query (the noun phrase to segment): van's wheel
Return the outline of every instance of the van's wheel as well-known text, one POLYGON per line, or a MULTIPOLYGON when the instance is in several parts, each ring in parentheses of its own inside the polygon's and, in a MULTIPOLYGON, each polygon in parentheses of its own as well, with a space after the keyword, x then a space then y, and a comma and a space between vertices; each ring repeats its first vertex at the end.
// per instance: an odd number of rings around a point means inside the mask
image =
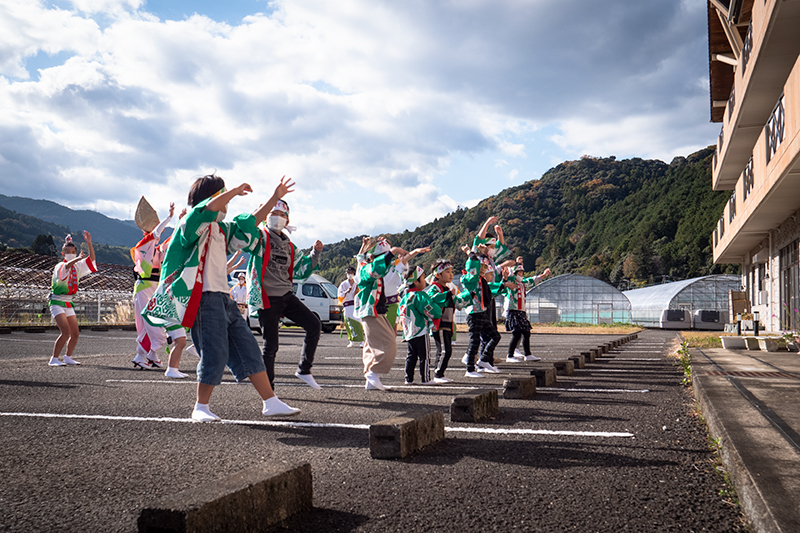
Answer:
POLYGON ((332 333, 336 330, 337 326, 338 325, 323 325, 322 327, 322 331, 326 333, 332 333))

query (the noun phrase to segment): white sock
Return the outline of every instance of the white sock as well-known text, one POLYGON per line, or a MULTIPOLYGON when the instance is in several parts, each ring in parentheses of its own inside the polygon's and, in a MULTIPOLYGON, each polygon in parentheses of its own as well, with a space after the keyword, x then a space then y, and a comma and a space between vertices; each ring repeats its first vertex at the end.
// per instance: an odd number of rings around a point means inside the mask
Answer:
POLYGON ((192 418, 199 421, 213 421, 220 420, 220 417, 212 413, 209 408, 209 404, 201 404, 196 402, 192 415, 192 418))

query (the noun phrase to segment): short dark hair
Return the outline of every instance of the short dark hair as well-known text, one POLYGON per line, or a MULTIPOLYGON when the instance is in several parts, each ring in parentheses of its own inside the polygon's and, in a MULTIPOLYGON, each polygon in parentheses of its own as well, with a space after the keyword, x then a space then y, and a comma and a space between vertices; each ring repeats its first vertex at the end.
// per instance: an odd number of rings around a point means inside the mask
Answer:
POLYGON ((191 186, 188 196, 188 204, 190 207, 194 207, 201 202, 212 196, 217 192, 221 190, 225 187, 225 183, 222 177, 211 174, 197 179, 191 186))

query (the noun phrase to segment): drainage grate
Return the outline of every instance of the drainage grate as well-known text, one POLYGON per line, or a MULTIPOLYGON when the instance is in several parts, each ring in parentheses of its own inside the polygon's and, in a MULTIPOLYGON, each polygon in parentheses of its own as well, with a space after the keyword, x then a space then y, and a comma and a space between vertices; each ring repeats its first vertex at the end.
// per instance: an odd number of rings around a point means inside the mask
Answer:
POLYGON ((800 379, 798 376, 783 372, 765 371, 706 371, 706 375, 721 376, 744 377, 754 377, 777 378, 781 378, 800 379))

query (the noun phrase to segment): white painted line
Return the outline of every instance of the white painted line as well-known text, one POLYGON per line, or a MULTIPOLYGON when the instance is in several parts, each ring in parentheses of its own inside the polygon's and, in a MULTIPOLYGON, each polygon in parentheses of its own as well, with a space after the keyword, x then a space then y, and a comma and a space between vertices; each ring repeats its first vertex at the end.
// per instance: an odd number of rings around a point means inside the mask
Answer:
POLYGON ((636 436, 634 434, 626 432, 595 432, 573 431, 540 430, 524 429, 509 429, 477 428, 446 427, 445 430, 451 432, 479 433, 490 434, 498 434, 539 435, 572 436, 607 437, 620 437, 631 438, 636 436))
POLYGON ((324 359, 329 360, 356 360, 360 361, 364 360, 360 357, 324 357, 324 359))
POLYGON ((537 389, 537 392, 559 391, 570 392, 589 392, 612 393, 647 393, 652 392, 648 389, 642 389, 638 390, 630 389, 591 389, 569 388, 555 388, 548 387, 544 388, 537 389))
POLYGON ((656 358, 624 358, 617 357, 613 358, 609 358, 607 361, 609 362, 622 361, 647 361, 666 362, 666 359, 656 358))
POLYGON ((620 373, 644 373, 665 372, 667 369, 650 369, 646 370, 638 369, 605 369, 587 368, 582 369, 575 369, 574 372, 597 372, 620 373))
MULTIPOLYGON (((633 433, 623 432, 560 431, 554 430, 512 429, 449 427, 444 427, 447 432, 473 433, 511 435, 546 435, 569 436, 610 437, 635 437, 633 433)), ((117 416, 107 415, 91 415, 40 413, 0 412, 0 416, 38 418, 52 418, 98 420, 146 422, 201 423, 188 418, 156 417, 117 416)), ((348 424, 304 422, 265 420, 222 420, 211 424, 254 425, 280 427, 303 428, 331 428, 369 430, 369 424, 348 424)))

